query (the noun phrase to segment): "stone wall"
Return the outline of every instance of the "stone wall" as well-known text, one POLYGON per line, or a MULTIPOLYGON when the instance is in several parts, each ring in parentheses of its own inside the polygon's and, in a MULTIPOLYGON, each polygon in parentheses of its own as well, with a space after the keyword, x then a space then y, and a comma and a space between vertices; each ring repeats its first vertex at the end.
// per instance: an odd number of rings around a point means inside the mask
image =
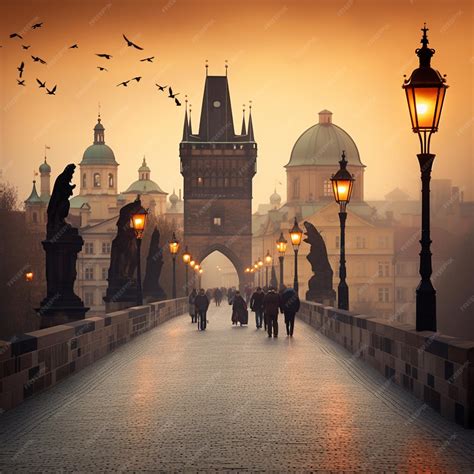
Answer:
POLYGON ((0 412, 13 408, 32 395, 57 383, 69 375, 79 371, 133 338, 153 328, 169 319, 187 312, 188 307, 187 298, 174 299, 152 303, 74 322, 32 332, 15 337, 10 341, 0 341, 0 412))
POLYGON ((423 332, 416 332, 413 326, 379 319, 329 307, 316 303, 304 301, 301 305, 299 317, 326 336, 342 345, 349 351, 376 369, 397 384, 403 387, 443 416, 452 420, 467 428, 474 428, 474 342, 427 331, 423 332))

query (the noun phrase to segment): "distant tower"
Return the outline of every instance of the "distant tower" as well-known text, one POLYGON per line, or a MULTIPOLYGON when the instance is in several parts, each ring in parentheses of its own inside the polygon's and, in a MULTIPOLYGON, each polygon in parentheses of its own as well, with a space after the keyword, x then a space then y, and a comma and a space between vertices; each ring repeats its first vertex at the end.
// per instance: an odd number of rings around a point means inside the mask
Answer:
POLYGON ((39 167, 40 177, 40 196, 42 200, 49 200, 50 196, 50 183, 51 167, 47 162, 46 155, 44 161, 39 167))
POLYGON ((252 179, 256 171, 257 143, 255 144, 251 111, 249 115, 247 130, 244 125, 240 136, 235 133, 228 81, 227 76, 206 76, 198 134, 193 136, 186 110, 185 115, 182 140, 180 146, 181 172, 184 178, 184 240, 193 256, 201 261, 213 251, 219 251, 230 259, 236 269, 242 287, 246 280, 245 268, 251 265, 252 240, 251 228, 252 179))

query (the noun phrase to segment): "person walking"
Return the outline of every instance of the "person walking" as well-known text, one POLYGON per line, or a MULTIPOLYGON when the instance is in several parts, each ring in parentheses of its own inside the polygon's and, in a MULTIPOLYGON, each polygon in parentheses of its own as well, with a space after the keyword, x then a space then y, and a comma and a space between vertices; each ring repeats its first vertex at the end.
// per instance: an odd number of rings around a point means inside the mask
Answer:
POLYGON ((257 329, 262 328, 263 321, 264 317, 264 307, 263 303, 264 299, 264 294, 261 287, 257 287, 256 291, 251 295, 250 302, 250 307, 253 312, 255 312, 256 327, 257 329))
POLYGON ((278 338, 278 314, 280 307, 280 297, 273 287, 270 287, 269 290, 264 297, 264 310, 267 326, 268 333, 268 337, 278 338))
POLYGON ((197 293, 195 288, 194 287, 188 298, 189 309, 189 313, 191 317, 192 323, 198 322, 197 321, 197 317, 196 313, 195 300, 197 293))
POLYGON ((207 324, 207 312, 209 305, 209 299, 205 293, 204 289, 200 289, 198 294, 195 299, 195 303, 196 311, 198 319, 198 329, 205 331, 207 324))
POLYGON ((216 288, 214 292, 214 297, 216 306, 220 306, 222 299, 222 291, 219 289, 221 288, 216 288))
POLYGON ((234 325, 240 323, 240 327, 241 326, 248 323, 248 317, 247 304, 241 294, 239 290, 237 290, 234 295, 232 307, 232 321, 234 325))
POLYGON ((293 288, 288 288, 282 291, 280 301, 280 309, 284 314, 287 336, 293 337, 294 328, 295 316, 300 308, 300 300, 298 296, 293 288))

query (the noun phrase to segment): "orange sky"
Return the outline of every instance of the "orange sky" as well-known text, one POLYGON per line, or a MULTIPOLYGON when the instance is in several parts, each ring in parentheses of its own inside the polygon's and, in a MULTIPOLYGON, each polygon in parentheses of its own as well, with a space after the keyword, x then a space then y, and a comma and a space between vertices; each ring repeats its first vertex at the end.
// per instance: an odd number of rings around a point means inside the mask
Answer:
POLYGON ((42 160, 44 145, 50 145, 49 160, 55 177, 69 162, 79 163, 84 150, 90 143, 100 100, 107 144, 113 148, 119 167, 119 190, 123 190, 135 179, 143 154, 147 157, 155 181, 168 193, 181 187, 178 146, 181 137, 184 108, 178 108, 155 90, 154 82, 171 84, 183 100, 186 93, 193 105, 193 122, 197 125, 203 89, 205 59, 209 60, 211 74, 224 74, 224 59, 229 61, 229 76, 236 126, 240 130, 242 103, 253 100, 255 134, 259 149, 258 173, 254 180, 254 203, 267 202, 275 182, 284 199, 286 192, 284 166, 288 161, 292 146, 302 132, 317 121, 317 111, 326 108, 334 112, 333 122, 345 129, 356 141, 366 170, 366 199, 381 198, 397 185, 416 197, 419 189, 418 140, 411 130, 402 86, 403 74, 409 74, 416 65, 414 50, 419 44, 422 22, 428 22, 430 46, 436 49, 432 65, 447 76, 449 87, 439 132, 432 141, 432 152, 436 153, 433 178, 450 178, 464 189, 466 198, 473 199, 472 187, 473 177, 473 10, 471 1, 376 0, 240 1, 139 0, 39 1, 3 0, 0 4, 0 118, 1 124, 0 165, 7 179, 17 185, 22 200, 29 194, 34 171, 42 160), (57 96, 48 96, 35 85, 36 76, 58 86, 57 96), (16 67, 25 59, 26 88, 16 86, 16 67), (143 53, 123 46, 122 32, 146 49, 143 53), (143 80, 124 89, 114 85, 139 74, 143 80), (31 61, 30 53, 48 60, 47 67, 31 61), (100 60, 93 54, 106 52, 115 56, 111 61, 100 60), (24 41, 8 39, 11 32, 24 32, 24 41), (29 25, 43 20, 44 28, 32 32, 29 25), (152 64, 137 61, 151 54, 158 59, 152 64), (97 65, 105 65, 110 72, 98 72, 97 65), (22 51, 20 44, 32 44, 30 50, 22 51), (77 41, 79 50, 66 49, 77 41))

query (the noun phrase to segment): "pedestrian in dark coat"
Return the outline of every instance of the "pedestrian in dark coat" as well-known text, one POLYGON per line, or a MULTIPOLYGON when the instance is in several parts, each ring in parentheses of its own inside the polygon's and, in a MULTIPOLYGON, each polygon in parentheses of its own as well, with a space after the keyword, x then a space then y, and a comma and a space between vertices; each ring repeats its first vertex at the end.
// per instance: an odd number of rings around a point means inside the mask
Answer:
POLYGON ((232 307, 232 324, 236 324, 240 323, 240 327, 241 326, 248 323, 248 317, 247 304, 242 296, 241 297, 240 291, 237 290, 234 295, 232 307))
POLYGON ((193 323, 197 322, 196 308, 195 305, 195 299, 197 295, 196 289, 193 288, 193 289, 188 298, 189 308, 189 313, 191 317, 193 323))
POLYGON ((280 306, 280 297, 273 287, 270 287, 264 298, 264 310, 267 326, 268 333, 268 337, 272 337, 272 332, 274 338, 278 337, 278 314, 280 306))
POLYGON ((195 303, 196 311, 198 318, 198 324, 200 330, 205 330, 207 325, 207 312, 209 305, 209 299, 205 293, 204 289, 200 289, 198 294, 195 299, 195 303))
POLYGON ((257 329, 261 328, 263 323, 264 311, 264 304, 263 306, 264 296, 265 296, 261 288, 262 287, 257 287, 256 291, 252 295, 250 299, 250 307, 253 312, 255 312, 256 325, 257 329))
POLYGON ((298 296, 293 288, 287 288, 282 292, 281 296, 280 309, 284 313, 287 335, 291 337, 293 336, 295 316, 300 308, 300 300, 298 296))

